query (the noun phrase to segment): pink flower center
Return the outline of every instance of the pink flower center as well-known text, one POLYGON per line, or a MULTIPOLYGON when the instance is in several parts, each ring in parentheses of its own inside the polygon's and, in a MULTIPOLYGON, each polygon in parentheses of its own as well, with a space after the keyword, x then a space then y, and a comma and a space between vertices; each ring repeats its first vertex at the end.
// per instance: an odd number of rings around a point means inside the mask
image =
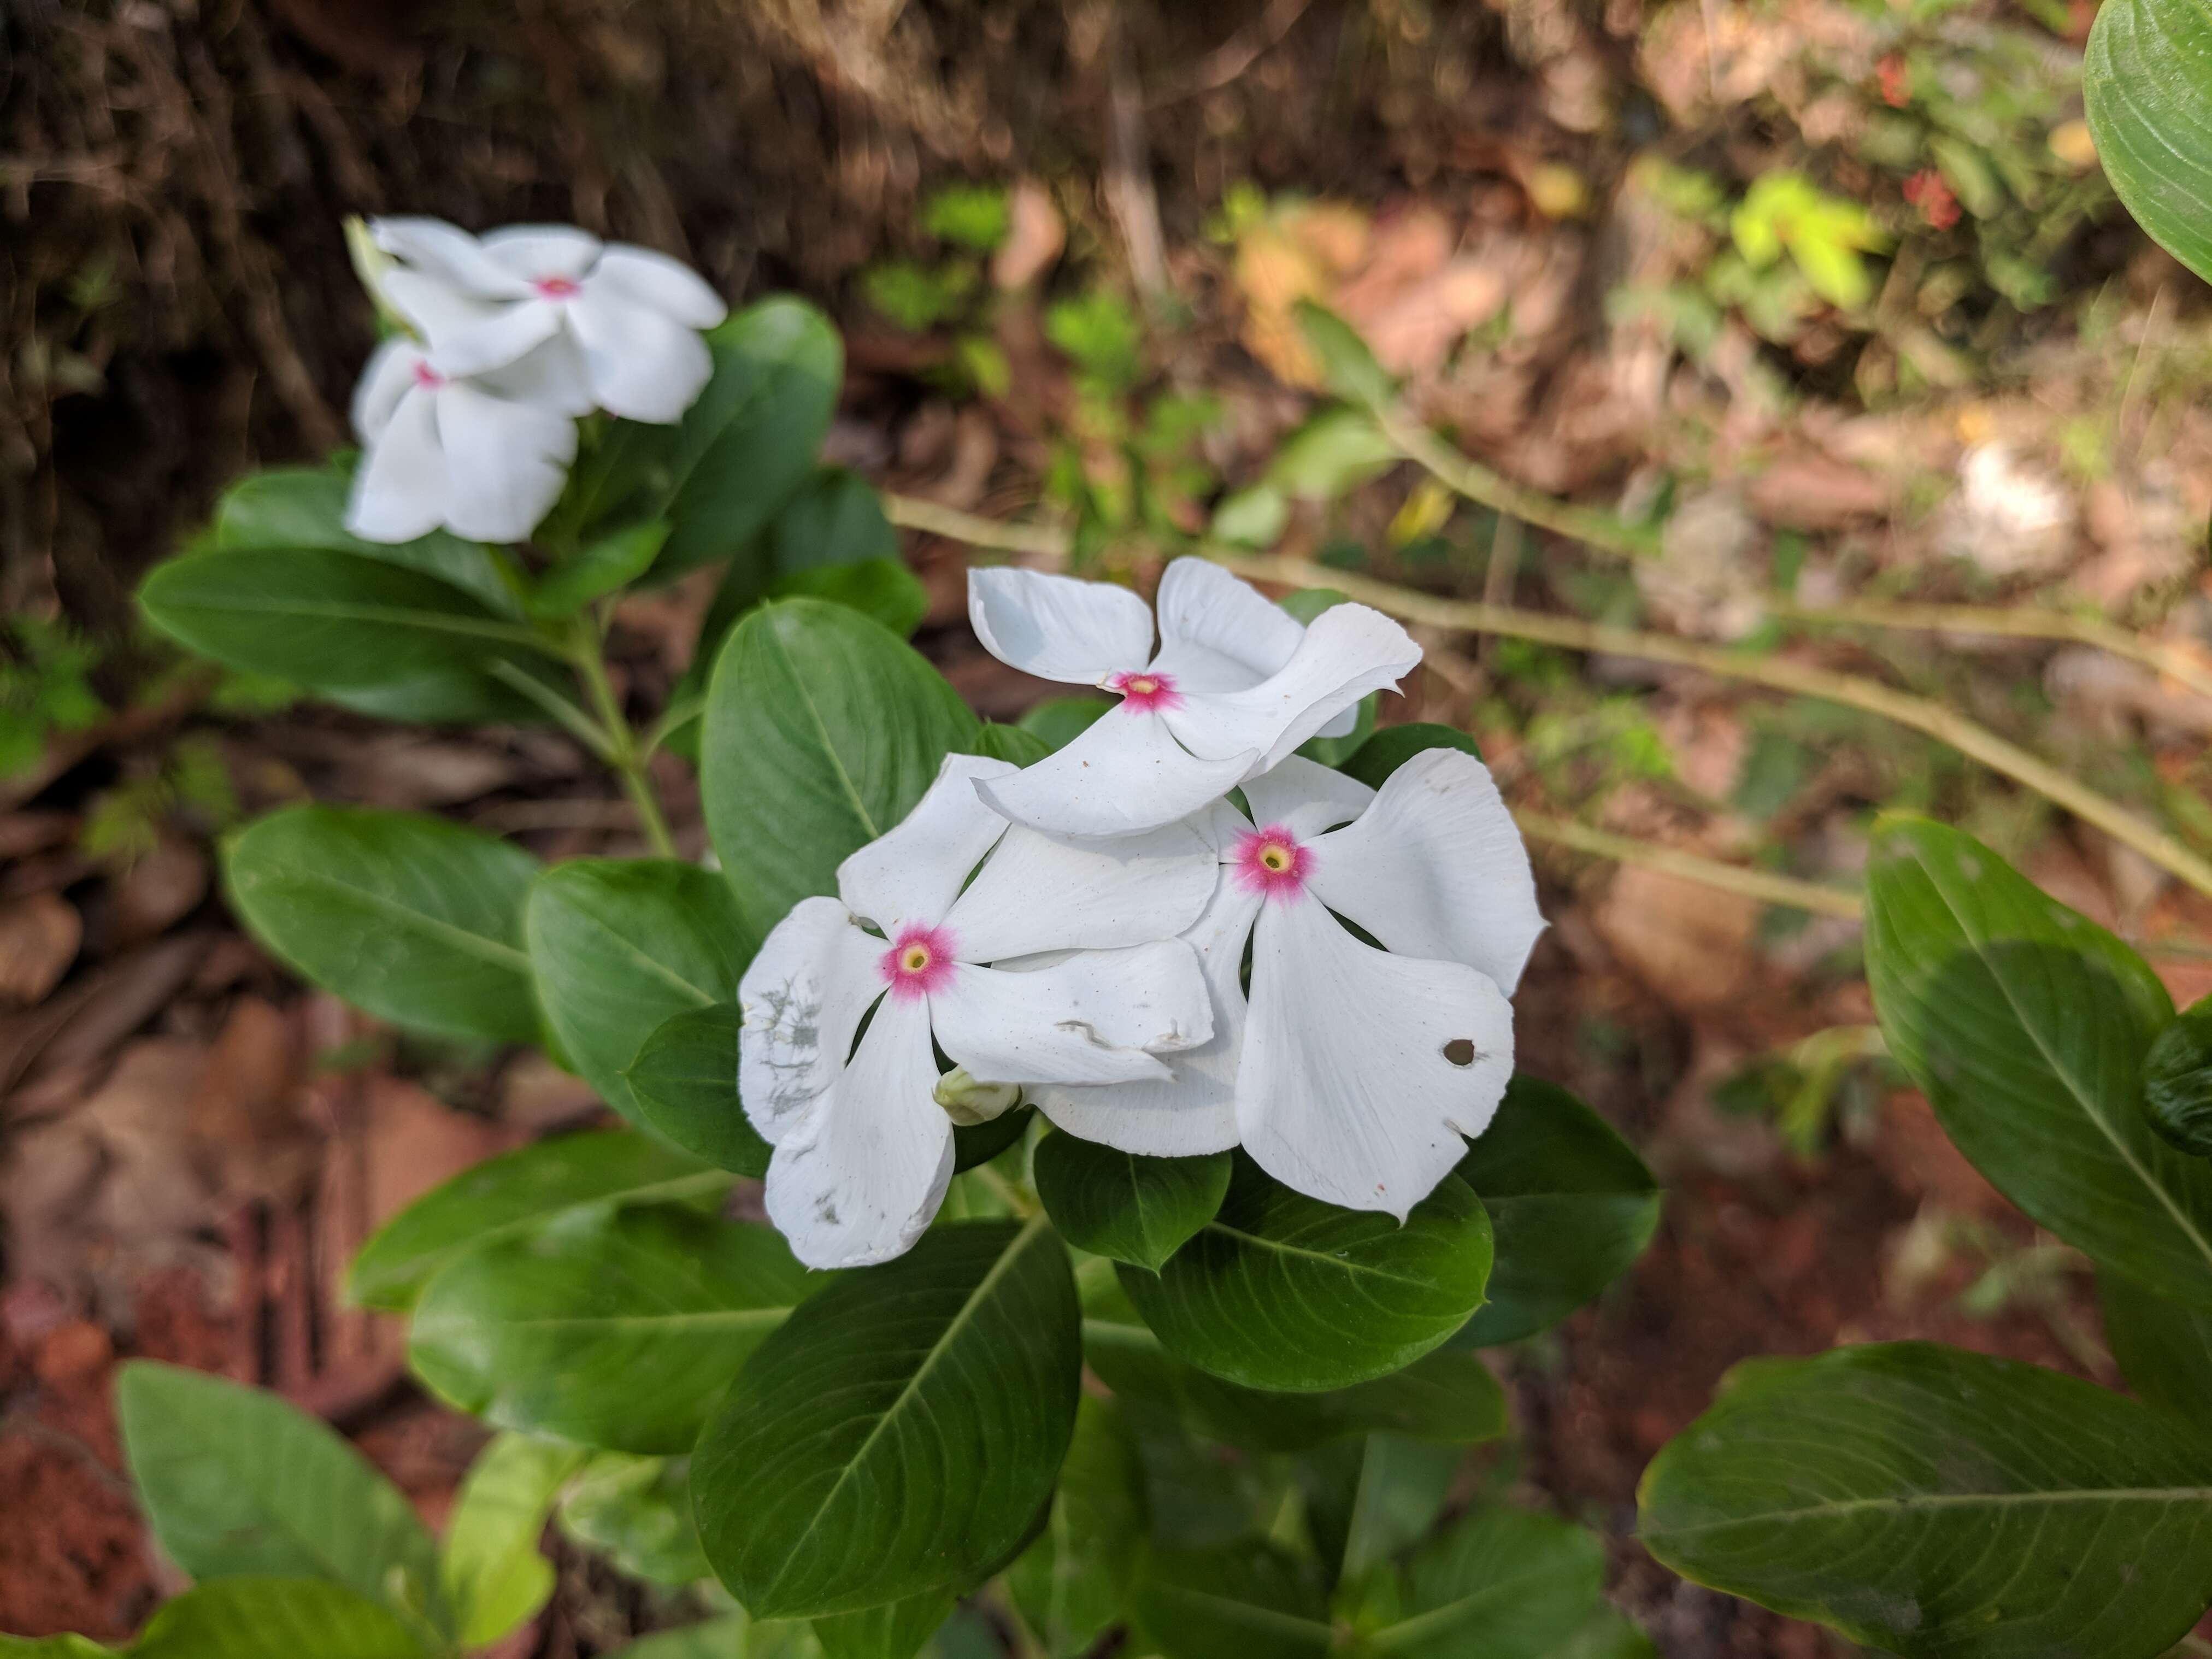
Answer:
POLYGON ((1301 894, 1312 865, 1312 851, 1282 826, 1267 826, 1244 833, 1237 842, 1231 856, 1237 882, 1244 890, 1268 899, 1287 901, 1301 894))
POLYGON ((417 362, 413 370, 413 377, 416 385, 425 389, 434 390, 447 385, 447 377, 433 368, 427 360, 417 362))
POLYGON ((1109 678, 1106 688, 1121 693, 1124 698, 1123 708, 1133 712, 1163 712, 1178 708, 1182 701, 1172 677, 1154 670, 1119 673, 1109 678))
POLYGON ((574 280, 562 276, 554 276, 538 280, 532 285, 536 292, 543 298, 552 301, 560 301, 571 298, 580 292, 580 284, 574 280))
POLYGON ((892 995, 907 1001, 947 988, 957 969, 951 937, 945 929, 910 925, 901 932, 879 960, 879 967, 892 995))

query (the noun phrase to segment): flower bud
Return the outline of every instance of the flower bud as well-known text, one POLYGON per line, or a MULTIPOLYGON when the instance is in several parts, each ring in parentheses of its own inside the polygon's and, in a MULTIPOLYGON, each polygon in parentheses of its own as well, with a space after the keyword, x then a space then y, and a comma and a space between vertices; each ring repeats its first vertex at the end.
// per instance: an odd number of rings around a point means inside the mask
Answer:
POLYGON ((1021 1097, 1020 1085, 983 1082, 973 1079, 964 1067, 957 1066, 939 1078, 933 1094, 936 1101, 957 1126, 973 1127, 995 1119, 1018 1103, 1021 1097))

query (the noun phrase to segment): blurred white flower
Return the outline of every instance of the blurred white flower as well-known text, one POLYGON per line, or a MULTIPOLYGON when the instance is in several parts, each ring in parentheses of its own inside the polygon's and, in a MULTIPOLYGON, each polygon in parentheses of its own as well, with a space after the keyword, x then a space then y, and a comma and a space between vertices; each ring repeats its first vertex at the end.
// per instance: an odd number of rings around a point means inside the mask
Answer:
POLYGON ((802 1261, 818 1268, 866 1265, 903 1253, 936 1214, 952 1171, 954 1111, 972 1121, 980 1084, 1109 1083, 1170 1076, 1152 1050, 1177 1051, 1210 1036, 1207 991, 1192 947, 1175 938, 1197 917, 1215 883, 1215 856, 1200 833, 1186 824, 1109 843, 1066 842, 1007 824, 975 796, 975 781, 1012 775, 1005 762, 955 754, 908 817, 839 866, 837 896, 803 899, 770 933, 740 981, 739 1095, 749 1119, 775 1149, 766 1179, 766 1209, 802 1261), (939 1098, 939 1048, 966 1074, 939 1098), (1057 959, 1017 972, 986 964, 1048 952, 1057 959))
POLYGON ((1152 652, 1153 617, 1136 594, 1119 586, 1008 567, 969 572, 969 617, 982 644, 1004 662, 1036 677, 1115 691, 1123 701, 1062 749, 1010 779, 978 782, 979 792, 1006 817, 1043 831, 1087 836, 1134 834, 1195 813, 1244 781, 1268 770, 1315 735, 1348 732, 1364 696, 1395 683, 1419 662, 1421 651, 1398 623, 1365 605, 1337 605, 1305 628, 1243 581, 1200 556, 1170 563, 1158 590, 1159 651, 1152 652))
POLYGON ((595 406, 630 420, 672 423, 695 401, 712 374, 712 357, 699 331, 717 326, 728 314, 724 302, 695 272, 669 257, 629 245, 605 244, 583 230, 557 226, 514 226, 477 237, 433 217, 398 217, 371 222, 377 245, 404 264, 382 275, 385 295, 424 334, 437 371, 454 378, 478 375, 531 358, 533 381, 564 412, 579 415, 595 406))
POLYGON ((526 366, 470 381, 441 373, 415 342, 394 337, 374 354, 356 389, 351 417, 366 450, 354 477, 345 523, 350 533, 380 544, 409 542, 441 526, 471 539, 508 543, 526 538, 558 498, 578 444, 574 420, 544 401, 526 366))

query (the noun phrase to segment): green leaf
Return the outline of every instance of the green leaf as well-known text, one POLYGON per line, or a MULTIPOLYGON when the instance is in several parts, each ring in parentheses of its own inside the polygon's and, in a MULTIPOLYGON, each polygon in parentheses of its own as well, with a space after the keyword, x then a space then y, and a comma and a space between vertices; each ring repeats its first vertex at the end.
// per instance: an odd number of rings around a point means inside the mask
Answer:
POLYGON ((1170 1352, 1220 1376, 1253 1388, 1291 1390, 1338 1389, 1400 1370, 1446 1340, 1481 1304, 1492 1259, 1491 1227, 1480 1201, 1456 1176, 1449 1176, 1400 1224, 1390 1215, 1339 1209, 1280 1187, 1241 1154, 1222 1209, 1154 1275, 1123 1264, 1118 1270, 1125 1291, 1170 1352))
POLYGON ((120 1651, 74 1633, 64 1633, 39 1638, 23 1638, 0 1633, 0 1659, 100 1659, 120 1651))
POLYGON ((1073 1436, 1044 1530, 1009 1570, 1006 1581, 1017 1608, 1049 1659, 1076 1659, 1123 1615, 1139 1564, 1146 1524, 1142 1471, 1134 1441, 1115 1406, 1088 1395, 1079 1401, 1073 1436))
POLYGON ((1481 759, 1480 749, 1472 735, 1453 727, 1434 723, 1417 722, 1383 728, 1367 739, 1352 757, 1340 764, 1341 771, 1377 790, 1402 763, 1422 751, 1440 747, 1453 749, 1481 759))
POLYGON ((2193 1308, 2160 1297, 2109 1269, 2100 1269, 2096 1281, 2107 1342, 2130 1388, 2145 1402, 2187 1419, 2201 1429, 2212 1428, 2207 1408, 2212 1407, 2212 1310, 2193 1308))
POLYGON ((689 1458, 664 1459, 603 1451, 594 1455, 563 1493, 558 1516, 560 1529, 574 1542, 605 1554, 619 1571, 656 1584, 677 1586, 707 1579, 713 1574, 699 1544, 689 1495, 689 1458))
POLYGON ((571 617, 589 604, 638 580, 650 567, 669 537, 670 526, 655 519, 628 526, 589 545, 571 560, 548 572, 528 598, 530 614, 548 620, 571 617))
POLYGON ((929 597, 921 582, 902 561, 895 559, 824 565, 800 569, 778 578, 769 589, 769 599, 809 598, 841 605, 866 616, 902 639, 911 635, 928 612, 929 597))
POLYGON ((834 891, 836 868, 843 858, 899 823, 934 780, 945 754, 972 744, 979 724, 949 684, 922 658, 879 625, 846 608, 809 599, 765 605, 740 622, 721 649, 708 694, 701 744, 702 799, 709 832, 739 906, 757 933, 766 933, 803 896, 834 891))
POLYGON ((1053 1224, 1070 1243, 1087 1251, 1154 1272, 1219 1209, 1229 1186, 1233 1160, 1228 1152, 1180 1158, 1139 1157, 1064 1133, 1046 1134, 1034 1152, 1033 1179, 1053 1224))
POLYGON ((1036 733, 1022 726, 985 721, 966 751, 1024 767, 1049 756, 1053 747, 1036 733))
POLYGON ((1806 1361, 1764 1361, 1739 1369, 1717 1403, 1659 1453, 1640 1488, 1641 1538, 1656 1558, 1685 1577, 1913 1659, 1996 1659, 2038 1653, 2154 1656, 2195 1624, 2212 1592, 2212 1446, 2172 1419, 2088 1384, 2045 1370, 1917 1342, 1847 1347, 1806 1361))
POLYGON ((955 1173, 963 1172, 994 1160, 1020 1140, 1035 1116, 1034 1109, 1024 1104, 981 1123, 955 1126, 955 1173))
POLYGON ((1301 1480, 1307 1492, 1307 1522, 1325 1562, 1335 1562, 1340 1582, 1353 1582, 1384 1565, 1427 1534, 1445 1504, 1460 1461, 1461 1448, 1395 1435, 1373 1432, 1358 1440, 1329 1446, 1302 1461, 1301 1480))
POLYGON ((2172 1014, 2166 991, 2144 962, 2111 934, 2043 894, 1969 836, 1922 820, 1894 817, 1877 825, 1868 890, 1867 970, 1887 1048, 1928 1096, 1945 1131, 1966 1158, 2020 1208, 2063 1239, 2154 1291, 2199 1306, 2212 1306, 2212 1164, 2174 1152, 2151 1128, 2141 1108, 2142 1056, 2172 1014))
POLYGON ((827 1659, 909 1659, 927 1644, 951 1613, 957 1598, 950 1589, 934 1589, 872 1607, 814 1619, 812 1632, 827 1659))
POLYGON ((1438 1349, 1397 1372, 1341 1390, 1290 1393, 1243 1388, 1181 1362, 1168 1353, 1112 1279, 1085 1297, 1085 1356, 1091 1369, 1118 1396, 1166 1407, 1211 1437, 1261 1450, 1297 1451, 1347 1436, 1385 1431, 1433 1441, 1464 1443, 1493 1439, 1506 1429, 1506 1406, 1501 1388, 1479 1358, 1468 1352, 1438 1349))
POLYGON ((2144 1060, 2143 1103, 2153 1128, 2173 1148, 2200 1158, 2212 1158, 2212 998, 2207 998, 2184 1012, 2154 1040, 2144 1060))
POLYGON ((562 1485, 588 1455, 583 1449, 513 1434, 495 1437, 473 1462, 458 1495, 442 1547, 441 1571, 447 1601, 455 1608, 461 1645, 471 1648, 495 1644, 535 1615, 550 1598, 556 1581, 554 1567, 540 1551, 539 1540, 562 1485))
POLYGON ((1512 1079, 1492 1124, 1473 1143, 1455 1172, 1480 1198, 1495 1232, 1495 1263, 1488 1284, 1488 1302, 1452 1340, 1455 1346, 1486 1346, 1516 1341, 1548 1327, 1598 1294, 1635 1261, 1653 1237, 1662 1206, 1662 1192, 1650 1170, 1616 1132, 1585 1103, 1559 1086, 1522 1074, 1512 1079))
POLYGON ((1115 706, 1109 700, 1097 696, 1076 696, 1047 698, 1033 706, 1016 722, 1021 729, 1040 738, 1052 752, 1062 748, 1115 706))
POLYGON ((332 1583, 253 1575, 200 1584, 158 1608, 128 1652, 133 1659, 419 1659, 431 1650, 410 1626, 389 1609, 332 1583))
POLYGON ((740 1612, 671 1632, 664 1632, 617 1650, 610 1659, 823 1659, 823 1651, 806 1623, 798 1621, 755 1622, 740 1612))
POLYGON ((1281 490, 1263 482, 1224 498, 1215 508, 1211 526, 1212 538, 1232 545, 1260 550, 1273 547, 1281 538, 1289 519, 1290 505, 1281 490))
POLYGON ((304 976, 379 1018, 418 1030, 507 1041, 532 1042, 540 1029, 529 962, 521 948, 522 897, 541 866, 526 850, 469 828, 427 816, 359 808, 304 805, 272 814, 247 827, 227 848, 224 872, 234 903, 255 936, 304 976))
POLYGON ((1336 396, 1374 410, 1387 407, 1395 400, 1397 387, 1358 331, 1341 318, 1316 302, 1304 299, 1295 303, 1295 320, 1320 366, 1324 381, 1336 396))
POLYGON ((139 1359, 121 1368, 115 1398, 125 1458, 148 1520, 164 1552, 191 1577, 205 1580, 254 1575, 323 1579, 450 1627, 441 1594, 436 1547, 405 1498, 331 1429, 275 1395, 210 1375, 139 1359))
POLYGON ((775 1231, 762 1224, 720 1221, 667 1206, 591 1212, 483 1245, 454 1259, 428 1283, 416 1307, 409 1334, 410 1366, 442 1399, 500 1427, 556 1436, 585 1445, 648 1455, 687 1451, 709 1413, 750 1353, 823 1279, 807 1275, 775 1231))
MULTIPOLYGON (((507 662, 520 672, 532 672, 549 652, 531 630, 451 583, 386 560, 314 548, 228 547, 173 559, 155 567, 141 586, 139 599, 149 620, 178 642, 231 666, 324 691, 393 688, 424 676, 443 676, 480 687, 491 664, 507 662)), ((507 695, 503 702, 531 708, 507 695)))
POLYGON ((1328 1659, 1334 1637, 1320 1581, 1309 1564, 1265 1541, 1255 1540, 1202 1551, 1153 1550, 1146 1561, 1137 1591, 1138 1621, 1152 1646, 1170 1659, 1328 1659))
POLYGON ((1659 1650, 1644 1632, 1608 1604, 1601 1604, 1574 1633, 1548 1653, 1547 1659, 1660 1659, 1659 1650))
POLYGON ((1285 494, 1302 500, 1331 502, 1388 471, 1402 459, 1395 445, 1382 433, 1373 416, 1364 410, 1338 405, 1316 414, 1283 441, 1270 465, 1266 482, 1285 494))
POLYGON ((1600 1603, 1605 1559, 1603 1542, 1595 1534, 1553 1517, 1501 1507, 1477 1510, 1418 1554, 1407 1569, 1394 1620, 1364 1633, 1364 1650, 1373 1654, 1404 1654, 1420 1659, 1453 1659, 1475 1652, 1492 1659, 1540 1659, 1573 1638, 1600 1603))
POLYGON ((2105 174, 2130 212, 2154 239, 2202 278, 2212 276, 2212 104, 2208 104, 2207 51, 2212 51, 2212 18, 2181 0, 2112 0, 2096 13, 2083 63, 2083 87, 2088 121, 2105 174))
POLYGON ((524 930, 547 1023, 575 1068, 616 1111, 636 1122, 642 1115, 624 1074, 652 1036, 676 1015, 735 1003, 738 981, 757 945, 761 932, 742 914, 727 885, 711 872, 675 860, 577 860, 545 871, 528 893, 524 930))
POLYGON ((732 1002, 673 1015, 653 1033, 623 1074, 641 1121, 671 1141, 720 1168, 755 1178, 764 1175, 773 1152, 744 1115, 736 1084, 741 1012, 732 1002))
POLYGON ((810 569, 901 561, 899 534, 884 514, 878 493, 863 479, 843 466, 817 466, 805 485, 786 503, 765 532, 773 569, 785 577, 810 569))
POLYGON ((675 1204, 716 1210, 732 1184, 729 1176, 643 1134, 618 1130, 578 1133, 551 1138, 477 1164, 432 1189, 386 1223, 360 1249, 349 1271, 345 1293, 357 1305, 392 1312, 408 1312, 432 1276, 461 1252, 561 1218, 617 1205, 675 1204))
POLYGON ((898 1260, 847 1274, 802 1306, 754 1355, 700 1440, 691 1474, 702 1541, 720 1578, 756 1615, 815 1617, 877 1605, 934 1589, 964 1589, 1017 1545, 1043 1510, 1073 1428, 1080 1365, 1079 1316, 1065 1249, 1042 1222, 940 1224, 898 1260))

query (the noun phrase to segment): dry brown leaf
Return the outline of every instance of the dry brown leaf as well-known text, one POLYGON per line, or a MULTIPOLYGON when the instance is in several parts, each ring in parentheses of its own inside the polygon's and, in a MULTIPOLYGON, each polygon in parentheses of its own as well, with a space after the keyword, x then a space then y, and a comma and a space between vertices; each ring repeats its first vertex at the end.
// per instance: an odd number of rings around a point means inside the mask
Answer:
POLYGON ((990 267, 991 280, 1001 291, 1027 288, 1058 259, 1066 244, 1066 226, 1045 185, 1032 177, 1017 179, 1008 192, 1009 224, 1007 236, 993 256, 990 267))
POLYGON ((200 847, 185 836, 166 832, 161 835, 152 850, 130 865, 112 885, 112 907, 101 923, 103 945, 131 945, 160 934, 191 912, 206 895, 210 877, 208 860, 200 847))
POLYGON ((1619 870, 1593 914, 1594 924, 1614 954, 1668 1006, 1685 1013, 1716 1008, 1733 1000, 1744 988, 1753 965, 1753 940, 1759 908, 1753 900, 1640 866, 1628 866, 1619 870))
POLYGON ((0 1002, 25 1007, 42 1002, 75 960, 84 931, 80 914, 58 895, 40 892, 0 907, 0 1002))
POLYGON ((1802 454, 1782 459, 1751 480, 1746 491, 1751 508, 1768 523, 1803 530, 1838 529, 1860 519, 1880 516, 1890 509, 1890 492, 1883 482, 1856 467, 1820 454, 1802 454))
POLYGON ((298 1192, 315 1165, 321 1138, 299 1115, 297 1093, 304 1063, 292 1022, 272 1004, 258 997, 243 996, 234 1004, 212 1049, 188 1115, 204 1169, 226 1198, 276 1200, 298 1192))

